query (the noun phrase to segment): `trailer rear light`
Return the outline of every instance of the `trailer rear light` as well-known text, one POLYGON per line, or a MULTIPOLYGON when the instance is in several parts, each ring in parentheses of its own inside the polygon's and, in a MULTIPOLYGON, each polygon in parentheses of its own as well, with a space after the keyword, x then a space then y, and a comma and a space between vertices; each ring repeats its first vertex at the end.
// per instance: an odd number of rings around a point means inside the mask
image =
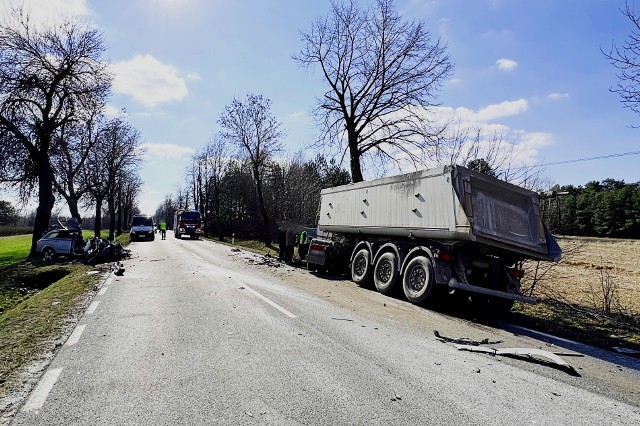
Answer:
POLYGON ((453 256, 450 252, 446 251, 439 251, 437 254, 437 258, 438 258, 444 261, 449 262, 453 260, 453 256))
POLYGON ((318 250, 323 251, 325 250, 325 246, 320 244, 311 244, 310 246, 310 250, 318 250))
POLYGON ((524 271, 519 269, 510 269, 509 272, 511 276, 517 278, 522 279, 524 276, 524 271))

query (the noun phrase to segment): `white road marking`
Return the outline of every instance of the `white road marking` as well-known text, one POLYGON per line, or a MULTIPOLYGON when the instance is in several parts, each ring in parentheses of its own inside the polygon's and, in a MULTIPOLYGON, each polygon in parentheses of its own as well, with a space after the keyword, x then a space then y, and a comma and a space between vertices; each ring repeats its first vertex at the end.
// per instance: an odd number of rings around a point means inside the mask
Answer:
POLYGON ((93 301, 89 306, 86 312, 86 314, 93 314, 97 308, 100 302, 101 301, 93 301))
POLYGON ((112 281, 113 281, 114 277, 112 274, 111 277, 110 275, 104 283, 103 286, 107 286, 111 285, 112 281))
POLYGON ((42 378, 22 409, 23 412, 29 412, 41 409, 45 402, 49 394, 59 377, 62 370, 62 368, 55 368, 47 371, 42 378))
POLYGON ((108 289, 108 287, 103 286, 97 294, 101 296, 105 294, 108 289))
POLYGON ((296 315, 285 309, 256 291, 252 289, 244 284, 242 284, 244 288, 244 289, 248 291, 276 309, 282 313, 290 318, 296 318, 296 315))
POLYGON ((191 256, 196 258, 200 260, 203 260, 201 257, 195 254, 191 254, 191 256))
POLYGON ((79 340, 87 325, 85 324, 81 324, 83 325, 78 325, 74 330, 68 339, 66 343, 67 346, 71 346, 76 344, 79 340))

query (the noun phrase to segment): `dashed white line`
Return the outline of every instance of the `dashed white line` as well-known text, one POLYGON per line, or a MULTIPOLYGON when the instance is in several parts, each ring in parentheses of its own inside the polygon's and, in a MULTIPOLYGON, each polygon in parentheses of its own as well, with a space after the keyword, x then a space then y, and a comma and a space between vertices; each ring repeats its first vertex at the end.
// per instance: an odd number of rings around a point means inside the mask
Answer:
POLYGON ((101 301, 93 301, 89 306, 86 312, 86 314, 93 314, 97 308, 100 302, 101 301))
POLYGON ((244 284, 243 285, 244 289, 248 291, 265 302, 273 307, 282 313, 290 318, 296 318, 296 315, 285 309, 256 291, 252 289, 244 284))
POLYGON ((97 294, 101 296, 105 294, 108 289, 108 287, 103 286, 97 294))
POLYGON ((59 377, 62 371, 62 367, 54 369, 48 370, 38 384, 36 388, 25 404, 22 409, 23 412, 29 412, 41 409, 45 402, 49 394, 59 377))
POLYGON ((67 346, 71 346, 76 344, 79 340, 87 325, 85 324, 81 324, 83 325, 78 325, 74 330, 68 339, 66 343, 67 346))

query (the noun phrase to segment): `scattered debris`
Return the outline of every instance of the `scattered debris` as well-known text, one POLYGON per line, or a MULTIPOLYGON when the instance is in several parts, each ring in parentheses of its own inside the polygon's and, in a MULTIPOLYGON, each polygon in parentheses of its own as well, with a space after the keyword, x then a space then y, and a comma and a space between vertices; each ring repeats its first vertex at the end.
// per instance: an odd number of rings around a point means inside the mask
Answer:
POLYGON ((252 413, 250 412, 248 412, 244 413, 248 416, 253 418, 254 417, 252 413))
POLYGON ((99 271, 95 270, 90 270, 92 271, 88 271, 87 274, 88 275, 94 275, 99 273, 99 271))
POLYGON ((479 341, 474 340, 465 337, 457 339, 447 337, 442 335, 436 330, 434 330, 434 334, 436 338, 443 342, 459 344, 466 345, 478 346, 484 344, 484 345, 489 344, 497 344, 504 342, 500 340, 496 341, 489 341, 489 338, 479 341))
POLYGON ((560 369, 572 375, 580 377, 580 375, 572 366, 567 363, 559 356, 551 352, 545 350, 532 348, 493 348, 482 346, 477 346, 465 344, 455 344, 455 347, 459 350, 484 353, 495 356, 506 356, 525 360, 560 369))
POLYGON ((398 394, 396 393, 392 398, 391 396, 391 401, 401 401, 402 399, 402 397, 398 394))
POLYGON ((351 322, 355 321, 353 319, 341 318, 336 318, 332 317, 331 319, 341 321, 347 321, 351 322))
POLYGON ((112 266, 112 270, 114 271, 114 275, 118 276, 122 276, 124 274, 125 270, 125 269, 122 263, 118 262, 115 262, 112 266))
POLYGON ((238 248, 232 248, 231 251, 234 252, 239 252, 242 250, 238 248))

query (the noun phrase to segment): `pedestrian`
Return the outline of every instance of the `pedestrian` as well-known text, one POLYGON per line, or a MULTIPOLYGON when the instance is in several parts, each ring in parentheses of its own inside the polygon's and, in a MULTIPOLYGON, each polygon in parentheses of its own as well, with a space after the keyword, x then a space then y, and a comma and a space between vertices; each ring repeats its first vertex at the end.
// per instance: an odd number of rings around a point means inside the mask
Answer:
POLYGON ((287 228, 286 233, 285 256, 285 263, 290 264, 293 262, 293 258, 296 241, 296 235, 293 230, 287 228))
POLYGON ((165 221, 163 221, 160 223, 161 239, 164 240, 166 239, 166 235, 167 225, 165 221))
POLYGON ((301 260, 302 261, 304 262, 309 249, 309 243, 308 235, 306 231, 307 230, 302 230, 299 235, 298 253, 301 260))

